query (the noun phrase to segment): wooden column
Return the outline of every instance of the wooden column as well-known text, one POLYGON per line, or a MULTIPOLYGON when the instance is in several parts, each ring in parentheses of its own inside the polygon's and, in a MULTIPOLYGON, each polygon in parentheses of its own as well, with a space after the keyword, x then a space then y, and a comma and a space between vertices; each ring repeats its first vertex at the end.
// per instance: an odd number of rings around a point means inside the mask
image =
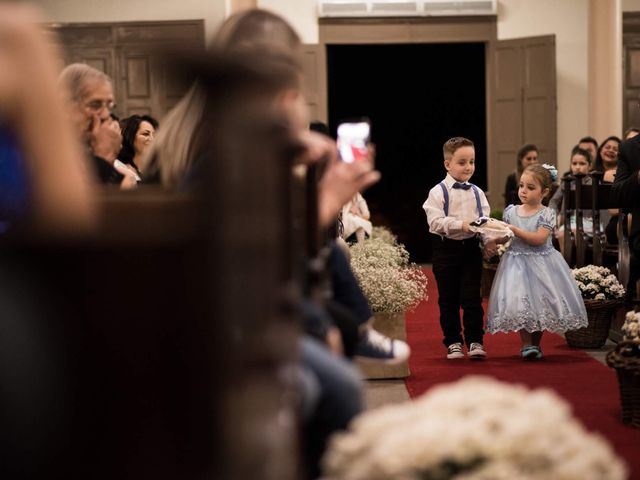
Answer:
POLYGON ((590 0, 589 5, 588 79, 589 89, 588 94, 589 108, 588 134, 593 135, 599 142, 610 135, 622 135, 622 31, 621 4, 620 0, 590 0))
POLYGON ((228 0, 229 4, 228 11, 230 15, 239 11, 258 7, 257 0, 228 0))

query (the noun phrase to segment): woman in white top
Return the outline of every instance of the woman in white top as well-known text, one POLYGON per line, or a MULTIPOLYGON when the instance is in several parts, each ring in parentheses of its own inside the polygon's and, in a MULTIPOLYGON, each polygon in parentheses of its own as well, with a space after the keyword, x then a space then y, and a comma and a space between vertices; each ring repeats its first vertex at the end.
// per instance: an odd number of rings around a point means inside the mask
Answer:
POLYGON ((366 201, 359 192, 342 208, 342 220, 344 228, 344 232, 343 236, 346 241, 354 234, 357 241, 361 242, 365 239, 365 235, 371 236, 372 224, 370 221, 370 213, 366 201))

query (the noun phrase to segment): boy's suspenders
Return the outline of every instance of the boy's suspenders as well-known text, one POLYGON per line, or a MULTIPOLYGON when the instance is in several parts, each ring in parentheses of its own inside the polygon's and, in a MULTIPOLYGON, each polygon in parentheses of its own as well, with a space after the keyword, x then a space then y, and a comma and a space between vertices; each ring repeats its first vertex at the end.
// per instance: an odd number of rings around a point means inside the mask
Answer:
MULTIPOLYGON (((442 190, 444 199, 444 207, 443 209, 446 217, 447 215, 448 217, 449 199, 448 191, 443 180, 439 184, 442 190)), ((473 184, 471 184, 475 196, 477 207, 479 217, 483 216, 482 206, 481 203, 479 191, 478 187, 473 184)))

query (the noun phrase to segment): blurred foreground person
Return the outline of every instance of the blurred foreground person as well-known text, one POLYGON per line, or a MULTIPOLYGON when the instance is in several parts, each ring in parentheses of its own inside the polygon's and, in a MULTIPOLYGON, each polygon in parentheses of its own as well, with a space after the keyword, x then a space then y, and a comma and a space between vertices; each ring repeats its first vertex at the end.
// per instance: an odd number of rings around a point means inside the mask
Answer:
POLYGON ((54 319, 57 312, 46 310, 46 289, 36 288, 37 280, 16 255, 24 244, 48 246, 86 235, 92 229, 94 221, 94 200, 81 149, 69 124, 57 88, 57 67, 61 62, 61 55, 40 26, 45 21, 35 9, 21 4, 0 2, 0 193, 0 220, 3 226, 0 244, 0 478, 53 478, 60 465, 69 424, 68 393, 59 349, 55 346, 62 328, 54 319))
POLYGON ((0 192, 0 220, 14 226, 22 226, 52 233, 74 233, 87 230, 93 221, 94 207, 90 181, 85 169, 81 149, 68 122, 56 85, 57 67, 62 56, 39 25, 44 20, 35 10, 27 6, 0 2, 0 192))

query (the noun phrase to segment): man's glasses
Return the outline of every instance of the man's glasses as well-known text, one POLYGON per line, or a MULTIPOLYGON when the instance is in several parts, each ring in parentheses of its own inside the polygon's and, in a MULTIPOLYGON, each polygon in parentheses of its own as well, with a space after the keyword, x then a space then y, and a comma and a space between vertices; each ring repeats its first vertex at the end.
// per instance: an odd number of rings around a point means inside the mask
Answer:
POLYGON ((115 101, 92 100, 92 101, 85 103, 85 107, 93 112, 100 112, 104 107, 110 112, 114 111, 116 107, 115 101))

